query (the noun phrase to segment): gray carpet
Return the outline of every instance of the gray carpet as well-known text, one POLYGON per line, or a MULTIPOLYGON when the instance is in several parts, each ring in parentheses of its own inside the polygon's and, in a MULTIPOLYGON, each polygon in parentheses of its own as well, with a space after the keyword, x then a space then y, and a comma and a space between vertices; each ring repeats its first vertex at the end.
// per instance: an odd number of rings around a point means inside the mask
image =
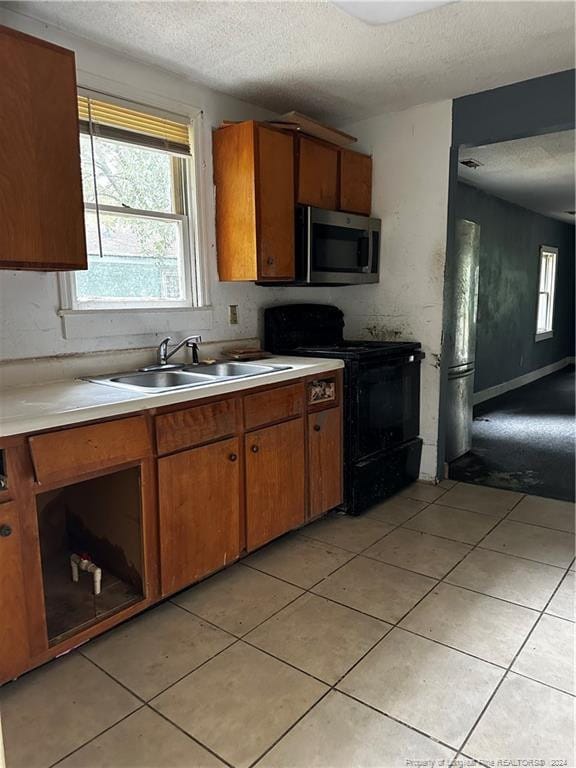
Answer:
POLYGON ((570 501, 575 499, 575 368, 571 366, 537 381, 481 404, 474 409, 473 440, 471 451, 450 464, 449 477, 457 480, 513 490, 570 501))

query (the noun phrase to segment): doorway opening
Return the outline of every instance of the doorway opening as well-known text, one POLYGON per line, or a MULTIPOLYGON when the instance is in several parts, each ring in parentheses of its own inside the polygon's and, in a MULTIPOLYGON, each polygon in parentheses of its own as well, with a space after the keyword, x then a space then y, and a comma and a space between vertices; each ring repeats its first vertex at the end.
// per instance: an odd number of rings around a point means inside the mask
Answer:
POLYGON ((575 399, 574 394, 574 265, 575 249, 574 226, 574 150, 575 132, 571 130, 494 144, 460 149, 455 204, 456 217, 453 256, 447 272, 447 305, 444 354, 448 361, 446 436, 447 476, 453 479, 574 502, 575 399))

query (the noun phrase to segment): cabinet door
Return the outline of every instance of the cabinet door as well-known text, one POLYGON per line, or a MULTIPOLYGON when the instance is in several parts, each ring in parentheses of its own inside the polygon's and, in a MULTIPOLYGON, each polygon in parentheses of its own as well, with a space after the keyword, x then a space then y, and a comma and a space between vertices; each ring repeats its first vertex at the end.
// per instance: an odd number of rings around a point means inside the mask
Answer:
POLYGON ((23 671, 27 664, 29 653, 25 592, 22 565, 21 541, 16 503, 8 502, 0 505, 0 595, 1 617, 0 622, 2 626, 0 633, 0 684, 23 671))
POLYGON ((227 126, 216 130, 213 135, 213 161, 216 198, 216 229, 218 272, 221 281, 253 281, 258 279, 256 215, 257 205, 255 183, 255 124, 251 120, 239 124, 227 126))
POLYGON ((43 270, 54 269, 85 269, 87 265, 81 178, 75 64, 73 52, 4 27, 0 28, 0 117, 0 155, 0 267, 43 270))
POLYGON ((336 210, 338 203, 338 149, 306 137, 300 137, 299 142, 298 165, 298 181, 297 202, 303 204, 332 210, 336 210))
POLYGON ((161 576, 162 593, 165 595, 181 589, 238 558, 240 547, 240 455, 238 437, 163 458, 158 461, 159 473, 161 576))
POLYGON ((339 209, 347 212, 370 215, 371 211, 372 177, 372 157, 347 150, 340 150, 340 188, 339 209))
POLYGON ((295 270, 294 187, 294 150, 293 139, 291 135, 261 126, 257 126, 258 168, 256 182, 258 186, 258 246, 259 280, 294 280, 295 270))
POLYGON ((342 453, 341 408, 333 408, 308 415, 309 494, 310 517, 314 518, 325 513, 342 502, 342 453))
POLYGON ((246 515, 247 547, 250 551, 304 523, 305 507, 305 465, 304 442, 304 420, 299 418, 246 435, 246 515))

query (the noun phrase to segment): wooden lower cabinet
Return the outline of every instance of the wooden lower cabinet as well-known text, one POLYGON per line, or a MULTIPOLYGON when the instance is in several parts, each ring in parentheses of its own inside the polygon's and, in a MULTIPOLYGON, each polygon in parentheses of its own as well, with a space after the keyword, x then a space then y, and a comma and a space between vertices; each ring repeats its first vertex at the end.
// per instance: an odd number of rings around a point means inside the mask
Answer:
POLYGON ((251 551, 286 532, 303 524, 305 519, 305 463, 304 418, 299 418, 249 433, 245 438, 246 452, 246 522, 247 550, 251 551))
POLYGON ((328 511, 341 502, 341 374, 329 373, 325 378, 335 383, 336 393, 329 406, 307 396, 309 380, 269 387, 230 398, 212 398, 150 413, 7 439, 1 444, 8 487, 0 492, 0 684, 67 651, 144 610, 166 596, 190 586, 285 533, 328 511), (71 572, 71 555, 85 554, 102 572, 101 593, 95 598, 91 572, 81 571, 78 583, 71 572))
POLYGON ((25 593, 21 541, 16 502, 7 502, 0 505, 0 594, 1 598, 0 637, 0 683, 12 677, 22 671, 29 656, 27 629, 26 598, 25 593))
POLYGON ((308 461, 309 483, 309 517, 314 518, 319 516, 342 503, 342 445, 341 412, 340 408, 333 408, 308 415, 308 461))
POLYGON ((161 593, 167 595, 185 587, 238 558, 240 551, 240 501, 241 495, 240 476, 240 443, 237 437, 162 458, 158 460, 161 593))

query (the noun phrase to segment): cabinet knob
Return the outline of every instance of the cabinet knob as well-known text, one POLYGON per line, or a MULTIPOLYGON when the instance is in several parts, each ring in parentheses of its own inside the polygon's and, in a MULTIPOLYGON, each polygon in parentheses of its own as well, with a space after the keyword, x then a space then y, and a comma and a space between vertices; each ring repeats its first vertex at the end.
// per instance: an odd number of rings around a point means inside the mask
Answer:
POLYGON ((228 458, 232 462, 234 462, 238 459, 237 454, 233 453, 231 453, 228 458))
POLYGON ((2 524, 1 526, 0 524, 0 537, 7 537, 11 535, 12 531, 12 529, 10 525, 6 524, 2 524))
POLYGON ((321 426, 319 424, 315 424, 313 428, 315 430, 313 431, 320 432, 321 430, 321 426))
POLYGON ((251 446, 251 450, 253 453, 257 453, 259 451, 259 447, 257 445, 253 445, 251 446))
POLYGON ((272 266, 274 263, 274 259, 271 257, 267 259, 267 264, 268 266, 272 266))

